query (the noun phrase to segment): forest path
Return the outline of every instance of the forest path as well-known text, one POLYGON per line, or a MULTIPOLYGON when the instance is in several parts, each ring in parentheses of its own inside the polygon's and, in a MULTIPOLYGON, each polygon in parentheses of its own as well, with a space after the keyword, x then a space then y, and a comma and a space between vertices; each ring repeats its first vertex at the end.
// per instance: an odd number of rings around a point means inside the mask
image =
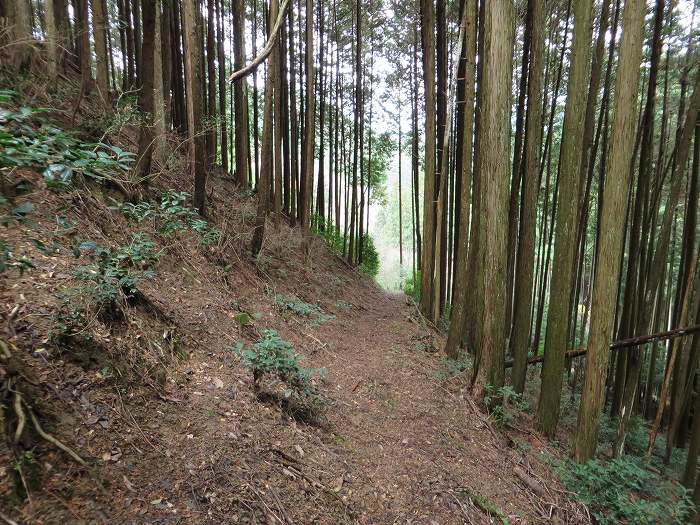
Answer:
POLYGON ((340 438, 347 472, 342 479, 351 483, 354 491, 348 497, 349 505, 359 510, 362 523, 499 523, 499 518, 490 518, 472 502, 480 497, 501 509, 511 523, 540 523, 552 510, 540 507, 539 497, 528 491, 513 473, 514 466, 537 475, 538 465, 531 465, 526 456, 510 446, 505 436, 493 429, 466 392, 465 377, 450 377, 433 344, 441 347, 441 342, 416 320, 414 307, 408 305, 404 295, 370 290, 363 310, 322 328, 318 338, 333 342, 313 361, 328 369, 327 384, 332 386, 330 394, 335 403, 328 415, 331 427, 340 438))
MULTIPOLYGON (((142 501, 157 501, 156 509, 149 505, 139 510, 150 516, 160 510, 158 523, 373 524, 422 524, 429 525, 506 523, 514 524, 585 523, 579 506, 571 504, 548 468, 537 457, 544 444, 528 430, 514 440, 494 429, 468 396, 464 374, 446 379, 445 368, 434 346, 441 346, 440 336, 417 320, 415 308, 402 296, 352 282, 330 301, 322 301, 327 312, 336 304, 335 318, 318 326, 270 312, 260 323, 276 329, 306 356, 306 366, 323 367, 327 373, 321 389, 330 400, 320 425, 309 425, 289 419, 273 401, 255 398, 249 375, 242 370, 230 352, 193 352, 181 371, 188 379, 173 396, 184 400, 178 404, 158 402, 159 422, 148 427, 159 436, 155 447, 165 449, 168 460, 156 454, 145 461, 161 465, 160 470, 134 469, 126 473, 131 483, 148 489, 142 501), (516 466, 531 480, 541 481, 542 492, 538 495, 513 473, 516 466), (502 512, 501 519, 487 510, 502 512)), ((212 294, 205 298, 211 308, 192 309, 192 323, 200 324, 200 348, 220 346, 225 334, 225 318, 231 314, 214 307, 212 294)))

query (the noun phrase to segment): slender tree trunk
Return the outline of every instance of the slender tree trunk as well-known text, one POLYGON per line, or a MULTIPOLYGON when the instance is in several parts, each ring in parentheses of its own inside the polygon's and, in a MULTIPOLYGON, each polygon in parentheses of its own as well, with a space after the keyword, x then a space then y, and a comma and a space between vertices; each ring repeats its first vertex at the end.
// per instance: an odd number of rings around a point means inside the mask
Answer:
POLYGON ((435 14, 433 0, 421 0, 421 34, 423 53, 423 70, 425 94, 425 132, 423 222, 423 236, 421 270, 421 285, 420 310, 427 318, 432 318, 433 313, 435 258, 436 203, 437 189, 435 184, 436 162, 436 122, 435 39, 435 14))
POLYGON ((575 259, 575 230, 578 216, 577 205, 579 197, 581 149, 590 66, 593 0, 577 0, 574 4, 574 32, 565 112, 562 136, 558 200, 566 204, 557 208, 554 253, 551 288, 555 293, 550 294, 545 345, 545 358, 542 370, 542 386, 539 401, 537 417, 538 428, 550 437, 554 436, 559 417, 564 355, 568 347, 570 304, 572 276, 575 259))
POLYGON ((95 52, 97 87, 101 98, 105 106, 109 107, 110 98, 109 91, 109 84, 107 42, 106 31, 109 23, 107 14, 104 10, 103 0, 91 0, 93 17, 93 25, 95 52))
POLYGON ((202 108, 203 104, 202 91, 203 86, 201 40, 201 14, 198 8, 196 0, 183 0, 184 40, 185 44, 187 99, 188 129, 190 148, 190 169, 194 179, 194 204, 201 216, 205 214, 206 198, 206 191, 205 138, 202 126, 202 108))
POLYGON ((479 361, 475 374, 474 389, 477 398, 483 398, 487 384, 498 388, 503 385, 504 379, 507 258, 507 233, 509 164, 510 154, 510 104, 512 75, 513 29, 514 6, 511 0, 490 0, 484 21, 484 39, 483 112, 485 116, 481 130, 482 136, 479 143, 480 168, 485 176, 483 193, 484 203, 483 231, 485 235, 483 245, 484 260, 483 305, 483 328, 479 361))
POLYGON ((143 49, 141 65, 142 69, 139 74, 142 84, 139 96, 139 109, 147 118, 141 125, 139 139, 139 149, 135 170, 136 183, 147 183, 150 172, 154 139, 154 62, 155 48, 156 14, 157 4, 155 0, 144 0, 143 9, 143 26, 144 30, 143 49))
POLYGON ((227 129, 226 108, 226 68, 224 46, 225 36, 223 30, 223 0, 214 0, 215 4, 216 30, 216 39, 218 70, 218 87, 221 145, 221 162, 224 172, 229 172, 228 133, 227 129))
POLYGON ((362 155, 360 141, 360 121, 361 109, 363 105, 362 60, 362 22, 361 1, 357 0, 355 5, 356 23, 355 66, 355 101, 353 131, 353 160, 351 190, 350 218, 347 262, 354 265, 355 259, 355 231, 357 211, 357 196, 358 168, 361 169, 362 155))
POLYGON ((643 40, 645 1, 641 0, 628 0, 625 4, 623 18, 623 29, 616 83, 611 143, 607 163, 608 173, 602 190, 604 195, 600 226, 599 253, 593 289, 591 331, 588 346, 587 363, 573 456, 577 462, 582 463, 593 457, 596 448, 599 422, 604 400, 604 385, 609 359, 609 343, 612 336, 620 268, 620 254, 623 248, 625 204, 630 182, 631 155, 634 139, 635 109, 643 40))
POLYGON ((315 136, 315 110, 314 81, 315 74, 314 63, 313 18, 313 5, 312 0, 306 0, 305 56, 306 60, 306 103, 304 149, 304 168, 306 172, 304 182, 304 193, 302 205, 301 225, 304 232, 304 250, 305 256, 308 260, 311 239, 310 220, 311 208, 313 200, 313 179, 315 136))
POLYGON ((540 162, 542 99, 542 87, 544 67, 544 0, 530 0, 528 5, 532 26, 531 39, 532 55, 529 74, 527 114, 525 126, 525 137, 523 193, 521 209, 520 232, 518 239, 518 255, 516 264, 513 339, 512 351, 514 358, 512 377, 514 390, 520 394, 524 391, 531 327, 536 225, 538 185, 540 162))
MULTIPOLYGON (((250 177, 248 171, 249 135, 247 131, 249 127, 248 123, 247 84, 244 77, 233 82, 233 86, 235 130, 235 172, 237 183, 246 189, 250 177)), ((244 32, 245 28, 245 0, 235 0, 233 7, 233 35, 234 69, 239 71, 245 64, 244 32)))
POLYGON ((462 121, 458 123, 462 129, 461 163, 462 171, 458 175, 461 179, 461 189, 459 197, 460 217, 457 236, 459 252, 462 256, 456 261, 455 282, 455 295, 453 299, 450 322, 445 350, 446 354, 452 358, 458 357, 458 350, 462 340, 468 305, 467 284, 468 268, 466 255, 468 251, 468 233, 471 197, 473 146, 474 105, 477 37, 476 20, 478 8, 477 0, 466 0, 464 4, 463 23, 464 43, 462 49, 462 58, 464 62, 464 99, 459 101, 462 106, 462 121))

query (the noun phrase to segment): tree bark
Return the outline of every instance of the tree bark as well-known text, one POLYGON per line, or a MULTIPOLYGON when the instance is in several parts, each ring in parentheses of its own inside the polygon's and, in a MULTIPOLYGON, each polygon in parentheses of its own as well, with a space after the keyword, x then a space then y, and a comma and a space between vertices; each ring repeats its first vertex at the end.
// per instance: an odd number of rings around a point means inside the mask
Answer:
POLYGON ((201 215, 205 215, 206 199, 206 171, 205 164, 206 148, 204 132, 202 126, 202 109, 203 103, 202 92, 203 86, 201 40, 201 14, 198 9, 197 0, 183 0, 182 4, 183 8, 182 12, 185 30, 184 36, 186 63, 187 103, 188 125, 188 134, 190 146, 190 170, 194 179, 194 205, 201 215))
POLYGON ((540 166, 540 149, 542 134, 541 120, 542 110, 542 87, 544 68, 544 0, 530 0, 528 6, 532 23, 531 42, 532 53, 527 90, 527 114, 525 126, 525 139, 523 191, 520 226, 520 233, 518 239, 518 256, 516 261, 514 313, 512 352, 514 359, 512 378, 514 390, 521 394, 524 390, 526 371, 526 363, 529 349, 531 328, 534 266, 538 185, 540 166))
POLYGON ((601 213, 599 251, 592 301, 591 324, 587 363, 580 408, 578 415, 578 431, 575 438, 574 457, 579 464, 593 457, 596 448, 599 424, 604 398, 604 384, 607 373, 609 358, 608 344, 612 335, 620 268, 620 254, 623 248, 625 205, 630 182, 631 152, 633 147, 637 88, 639 81, 643 39, 645 0, 628 0, 625 4, 623 18, 623 30, 617 74, 614 105, 615 110, 610 147, 607 164, 608 172, 603 189, 603 207, 601 213))
POLYGON ((510 145, 510 100, 511 96, 514 4, 511 0, 490 0, 485 13, 484 28, 484 39, 483 112, 484 116, 479 154, 484 183, 483 230, 485 235, 483 245, 484 261, 483 284, 483 329, 479 362, 475 372, 474 391, 477 398, 483 398, 487 384, 497 388, 502 387, 504 380, 506 299, 507 260, 507 230, 510 145))
POLYGON ((549 437, 554 436, 559 418, 562 378, 564 367, 564 354, 568 346, 571 288, 576 242, 574 233, 578 216, 577 205, 579 197, 581 148, 590 67, 593 1, 589 0, 575 0, 574 5, 574 29, 560 157, 559 192, 557 199, 565 205, 557 207, 554 253, 551 288, 555 292, 550 294, 545 344, 545 358, 542 371, 542 382, 537 415, 537 427, 549 437))

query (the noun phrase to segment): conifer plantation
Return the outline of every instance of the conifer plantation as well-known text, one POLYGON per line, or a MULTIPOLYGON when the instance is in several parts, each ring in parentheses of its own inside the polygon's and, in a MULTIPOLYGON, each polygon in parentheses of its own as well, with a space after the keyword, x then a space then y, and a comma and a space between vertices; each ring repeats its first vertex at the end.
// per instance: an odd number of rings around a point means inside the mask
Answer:
POLYGON ((700 523, 700 231, 700 3, 694 0, 0 0, 0 523, 473 524, 677 524, 700 523))

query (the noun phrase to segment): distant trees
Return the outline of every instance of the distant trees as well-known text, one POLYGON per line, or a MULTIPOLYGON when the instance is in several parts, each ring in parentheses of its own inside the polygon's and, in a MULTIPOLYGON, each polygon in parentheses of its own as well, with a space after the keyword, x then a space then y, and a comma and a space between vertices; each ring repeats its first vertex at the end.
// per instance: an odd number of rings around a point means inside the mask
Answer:
POLYGON ((676 447, 689 447, 684 483, 694 487, 700 445, 697 399, 700 337, 688 335, 671 341, 610 346, 612 342, 700 324, 700 281, 693 260, 699 250, 697 228, 700 191, 700 97, 695 20, 684 3, 661 0, 526 0, 409 0, 230 0, 14 0, 1 3, 3 69, 47 73, 49 89, 65 76, 80 82, 79 100, 94 97, 108 114, 121 112, 133 97, 138 103, 140 132, 133 181, 149 182, 163 166, 172 144, 186 155, 194 204, 202 215, 207 211, 207 179, 213 174, 257 199, 250 251, 256 257, 264 251, 267 222, 302 226, 308 256, 312 231, 322 233, 347 263, 355 267, 366 262, 373 205, 386 197, 383 187, 397 144, 400 158, 398 221, 400 265, 411 265, 410 277, 421 314, 433 325, 448 327, 445 353, 454 360, 472 354, 475 395, 511 386, 518 393, 537 390, 537 427, 550 438, 558 434, 562 393, 580 401, 574 456, 580 462, 594 456, 600 415, 607 410, 617 428, 615 454, 623 454, 633 417, 652 422, 651 443, 658 431, 667 431, 667 459, 676 447), (527 374, 533 359, 543 363, 541 373, 527 374))

